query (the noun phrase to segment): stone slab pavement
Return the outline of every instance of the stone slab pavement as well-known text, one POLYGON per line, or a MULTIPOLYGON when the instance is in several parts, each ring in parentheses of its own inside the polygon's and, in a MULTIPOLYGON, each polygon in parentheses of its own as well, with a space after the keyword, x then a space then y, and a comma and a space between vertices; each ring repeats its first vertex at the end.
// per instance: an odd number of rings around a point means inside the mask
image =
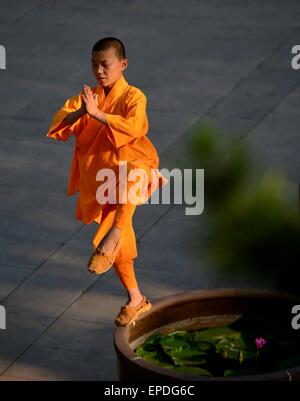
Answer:
MULTIPOLYGON (((94 85, 89 62, 90 48, 95 41, 104 36, 118 36, 125 42, 129 61, 126 79, 148 95, 149 136, 158 150, 161 168, 176 168, 180 160, 188 160, 184 145, 191 128, 204 119, 214 121, 220 129, 220 135, 228 135, 234 142, 247 141, 255 146, 266 165, 278 165, 285 169, 294 185, 292 191, 295 201, 300 174, 298 129, 299 125, 300 72, 291 69, 291 47, 300 43, 300 3, 294 0, 273 0, 242 2, 235 0, 188 0, 184 1, 132 0, 60 0, 0 0, 0 44, 6 48, 7 68, 0 71, 1 108, 0 117, 0 304, 5 306, 7 314, 7 330, 0 330, 0 380, 117 380, 116 361, 113 347, 114 317, 127 297, 113 270, 98 279, 88 274, 85 267, 92 249, 91 240, 97 227, 93 224, 85 226, 75 219, 76 198, 65 195, 74 141, 59 144, 44 137, 53 115, 67 97, 80 91, 83 83, 94 85)), ((229 287, 269 287, 261 278, 247 277, 242 273, 231 277, 204 263, 200 256, 206 221, 205 210, 199 219, 186 215, 182 205, 148 205, 139 207, 134 217, 139 256, 136 262, 136 273, 143 291, 152 299, 189 289, 229 287)))

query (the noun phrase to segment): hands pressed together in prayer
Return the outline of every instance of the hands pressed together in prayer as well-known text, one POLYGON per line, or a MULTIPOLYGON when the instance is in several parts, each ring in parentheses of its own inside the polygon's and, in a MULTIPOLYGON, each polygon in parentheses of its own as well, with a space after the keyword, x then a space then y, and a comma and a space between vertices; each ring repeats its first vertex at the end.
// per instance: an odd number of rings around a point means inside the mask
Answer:
POLYGON ((93 118, 99 121, 104 124, 108 124, 105 117, 105 113, 100 110, 99 107, 97 94, 94 94, 89 86, 85 85, 84 84, 83 89, 82 96, 83 100, 81 108, 82 113, 87 113, 93 118))
POLYGON ((83 100, 82 107, 82 111, 86 112, 92 117, 97 114, 98 109, 99 111, 98 104, 98 100, 97 95, 93 93, 90 87, 84 84, 83 89, 82 96, 83 100))

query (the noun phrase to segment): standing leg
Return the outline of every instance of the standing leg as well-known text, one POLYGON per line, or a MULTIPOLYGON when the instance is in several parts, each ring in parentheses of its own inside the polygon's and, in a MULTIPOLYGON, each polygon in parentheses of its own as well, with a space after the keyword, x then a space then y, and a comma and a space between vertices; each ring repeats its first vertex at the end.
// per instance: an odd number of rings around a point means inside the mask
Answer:
POLYGON ((149 310, 152 306, 148 299, 144 296, 142 294, 139 288, 135 274, 134 267, 134 259, 137 255, 135 234, 131 223, 122 229, 122 240, 125 239, 114 263, 115 270, 118 275, 128 294, 128 301, 125 305, 121 307, 120 311, 116 317, 115 322, 117 325, 126 326, 136 319, 140 314, 149 310))
POLYGON ((136 240, 134 230, 132 224, 128 224, 127 226, 122 229, 122 245, 120 251, 115 260, 114 266, 115 270, 127 292, 128 296, 128 300, 127 304, 132 306, 136 306, 142 301, 143 297, 139 288, 135 274, 134 267, 134 259, 136 258, 137 254, 136 240))

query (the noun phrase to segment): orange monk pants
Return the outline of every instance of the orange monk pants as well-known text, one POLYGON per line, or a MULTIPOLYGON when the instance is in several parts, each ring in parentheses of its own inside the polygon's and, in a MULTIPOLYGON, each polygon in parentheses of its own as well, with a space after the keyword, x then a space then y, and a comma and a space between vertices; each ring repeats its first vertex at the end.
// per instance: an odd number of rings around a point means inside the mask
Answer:
POLYGON ((137 206, 129 202, 125 204, 109 205, 103 210, 100 226, 94 236, 93 243, 94 249, 95 249, 111 228, 113 224, 122 230, 122 245, 114 263, 114 268, 120 280, 126 289, 137 288, 138 286, 134 270, 134 263, 133 259, 137 257, 138 255, 135 235, 132 223, 132 218, 136 207, 137 206))

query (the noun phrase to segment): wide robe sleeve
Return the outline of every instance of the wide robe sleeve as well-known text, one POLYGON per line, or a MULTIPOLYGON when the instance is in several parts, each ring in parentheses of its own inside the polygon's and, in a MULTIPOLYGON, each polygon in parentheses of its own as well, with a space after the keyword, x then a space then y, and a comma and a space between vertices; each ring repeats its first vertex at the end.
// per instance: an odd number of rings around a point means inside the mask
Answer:
POLYGON ((146 135, 148 131, 148 121, 146 113, 147 98, 141 90, 136 90, 128 103, 126 110, 125 117, 117 114, 111 114, 105 113, 106 117, 107 123, 109 129, 108 136, 112 143, 115 148, 118 148, 125 145, 133 140, 138 137, 146 135))
POLYGON ((77 95, 66 100, 63 106, 58 110, 54 116, 47 134, 47 137, 63 141, 67 141, 72 134, 78 136, 82 130, 86 123, 86 115, 80 118, 74 123, 66 126, 62 128, 58 129, 63 120, 71 113, 77 110, 81 107, 82 101, 82 95, 81 93, 77 95))

